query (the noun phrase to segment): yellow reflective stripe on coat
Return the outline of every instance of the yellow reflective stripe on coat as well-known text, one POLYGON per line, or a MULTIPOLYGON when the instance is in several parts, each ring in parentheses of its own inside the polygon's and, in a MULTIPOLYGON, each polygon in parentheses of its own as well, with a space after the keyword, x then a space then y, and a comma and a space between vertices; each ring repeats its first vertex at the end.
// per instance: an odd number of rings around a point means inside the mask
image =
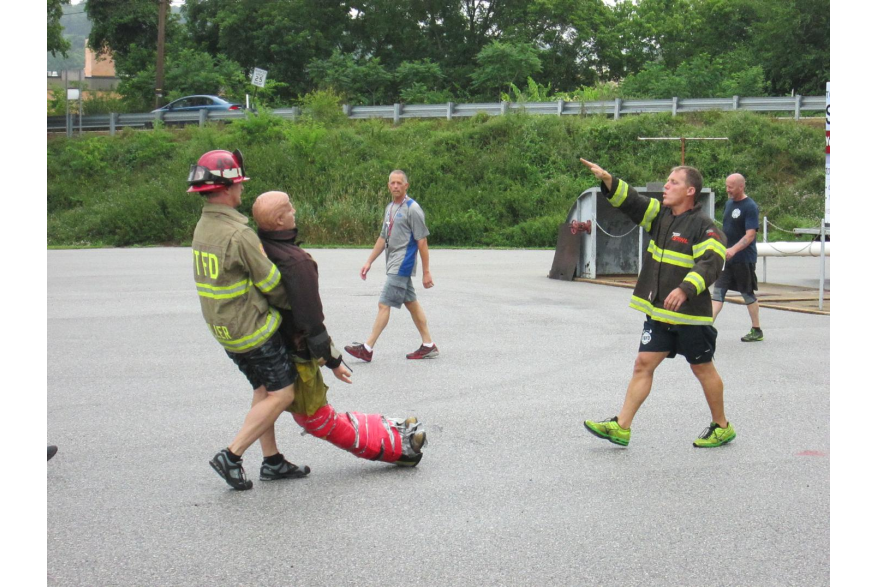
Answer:
POLYGON ((691 270, 686 276, 683 281, 690 282, 695 288, 697 294, 702 293, 706 288, 706 284, 702 276, 695 272, 691 270))
POLYGON ((647 301, 636 296, 632 296, 629 307, 641 311, 645 313, 654 319, 670 324, 693 325, 710 325, 713 321, 712 317, 705 317, 683 314, 677 312, 673 312, 662 308, 657 308, 647 301))
POLYGON ((214 299, 228 299, 244 295, 248 292, 251 285, 251 281, 246 279, 229 286, 217 286, 196 282, 196 286, 199 296, 214 299))
POLYGON ((651 230, 651 224, 657 216, 660 211, 660 202, 656 199, 652 198, 650 201, 649 206, 643 218, 640 222, 640 226, 648 232, 651 230))
POLYGON ((278 329, 280 322, 280 314, 274 308, 270 308, 268 316, 266 318, 265 325, 250 335, 233 340, 228 340, 217 337, 215 338, 227 349, 234 352, 243 352, 258 346, 272 336, 278 329))
POLYGON ((651 254, 654 260, 660 262, 685 268, 690 268, 694 266, 694 257, 683 253, 662 249, 654 244, 654 241, 650 241, 647 251, 651 254))
POLYGON ((281 276, 279 271, 276 266, 272 264, 272 267, 267 277, 261 281, 255 284, 257 288, 263 292, 268 292, 275 288, 280 282, 281 276))
POLYGON ((699 257, 706 253, 707 250, 711 250, 715 252, 724 259, 726 255, 726 247, 718 240, 711 238, 693 246, 693 250, 694 258, 699 257))
POLYGON ((620 179, 615 192, 608 202, 614 207, 618 207, 627 199, 628 191, 629 187, 627 183, 620 179))

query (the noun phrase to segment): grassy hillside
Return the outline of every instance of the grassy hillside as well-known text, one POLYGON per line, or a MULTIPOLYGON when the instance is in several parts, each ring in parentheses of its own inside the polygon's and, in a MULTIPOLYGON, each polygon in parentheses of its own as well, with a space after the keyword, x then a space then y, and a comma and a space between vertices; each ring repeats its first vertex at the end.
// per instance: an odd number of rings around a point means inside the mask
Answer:
MULTIPOLYGON (((664 114, 630 116, 617 121, 600 117, 506 115, 502 117, 477 116, 468 120, 409 120, 394 128, 388 121, 288 121, 265 114, 229 124, 179 130, 125 131, 114 137, 54 138, 48 141, 48 245, 53 246, 187 244, 200 214, 201 198, 185 192, 188 168, 208 149, 242 149, 249 177, 241 211, 249 215, 253 199, 261 192, 280 188, 292 196, 302 237, 309 245, 369 245, 376 239, 381 211, 389 198, 386 186, 388 172, 397 167, 409 172, 411 196, 423 205, 432 234, 430 244, 451 246, 554 247, 557 227, 579 194, 598 183, 577 160, 584 156, 635 185, 664 180, 681 155, 678 141, 638 141, 636 137, 729 137, 729 141, 691 141, 686 144, 686 163, 701 169, 707 185, 717 191, 719 214, 725 201, 724 178, 735 170, 747 176, 747 190, 773 224, 786 228, 817 225, 824 209, 824 135, 820 128, 745 112, 707 112, 674 117, 664 114)), ((789 235, 773 231, 772 235, 787 241, 789 235)))

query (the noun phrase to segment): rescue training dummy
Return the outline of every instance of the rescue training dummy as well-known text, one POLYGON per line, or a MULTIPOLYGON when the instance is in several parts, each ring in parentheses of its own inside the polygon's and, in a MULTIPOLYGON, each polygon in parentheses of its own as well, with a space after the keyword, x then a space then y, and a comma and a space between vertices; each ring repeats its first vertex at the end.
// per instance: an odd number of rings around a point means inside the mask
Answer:
POLYGON ((327 399, 328 387, 324 384, 320 367, 325 364, 340 381, 351 383, 351 372, 342 362, 340 353, 334 346, 326 329, 318 285, 318 267, 313 258, 296 244, 297 232, 294 209, 287 194, 273 190, 258 196, 253 207, 253 216, 259 227, 258 234, 268 257, 279 269, 291 310, 282 310, 281 333, 288 347, 291 359, 298 373, 294 386, 294 400, 288 408, 295 420, 307 433, 326 440, 360 458, 413 467, 420 462, 427 435, 417 418, 395 419, 376 414, 364 414, 356 412, 337 413, 327 399))

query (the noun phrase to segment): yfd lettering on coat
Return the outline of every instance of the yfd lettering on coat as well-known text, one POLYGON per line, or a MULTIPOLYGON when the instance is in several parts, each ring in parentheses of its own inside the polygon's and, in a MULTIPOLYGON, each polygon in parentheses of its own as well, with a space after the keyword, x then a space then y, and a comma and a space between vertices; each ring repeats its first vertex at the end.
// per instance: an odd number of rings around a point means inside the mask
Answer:
POLYGON ((219 262, 216 254, 199 251, 193 249, 194 259, 194 265, 196 276, 201 276, 208 277, 211 279, 216 279, 219 275, 219 262))

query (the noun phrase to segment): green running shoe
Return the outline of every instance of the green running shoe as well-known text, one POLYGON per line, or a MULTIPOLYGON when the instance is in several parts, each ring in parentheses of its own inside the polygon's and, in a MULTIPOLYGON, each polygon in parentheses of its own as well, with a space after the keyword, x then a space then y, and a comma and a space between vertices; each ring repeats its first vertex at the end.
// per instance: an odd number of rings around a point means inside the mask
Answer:
POLYGON ((749 332, 745 336, 741 337, 741 341, 746 342, 762 341, 764 338, 763 332, 761 329, 751 328, 749 332))
POLYGON ((615 444, 623 446, 628 446, 630 438, 630 429, 625 429, 620 427, 617 422, 617 416, 610 419, 598 422, 588 420, 584 421, 584 426, 588 431, 596 436, 607 440, 615 444))
POLYGON ((719 427, 716 423, 712 422, 692 444, 696 447, 718 447, 731 441, 736 437, 736 433, 730 421, 726 428, 719 427))

